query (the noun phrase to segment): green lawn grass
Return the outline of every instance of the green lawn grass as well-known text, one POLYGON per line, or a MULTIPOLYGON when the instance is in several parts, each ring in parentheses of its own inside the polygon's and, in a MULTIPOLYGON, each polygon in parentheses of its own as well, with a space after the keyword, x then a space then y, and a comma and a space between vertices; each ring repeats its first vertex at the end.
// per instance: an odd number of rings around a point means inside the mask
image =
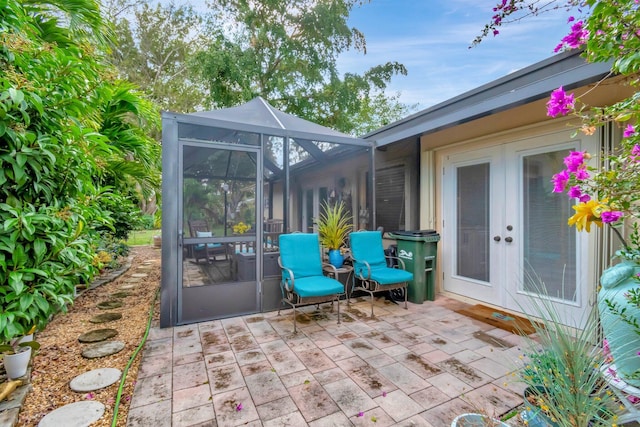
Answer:
POLYGON ((126 243, 130 246, 151 245, 153 244, 153 236, 160 235, 161 229, 155 229, 153 230, 134 230, 129 234, 129 238, 126 243))

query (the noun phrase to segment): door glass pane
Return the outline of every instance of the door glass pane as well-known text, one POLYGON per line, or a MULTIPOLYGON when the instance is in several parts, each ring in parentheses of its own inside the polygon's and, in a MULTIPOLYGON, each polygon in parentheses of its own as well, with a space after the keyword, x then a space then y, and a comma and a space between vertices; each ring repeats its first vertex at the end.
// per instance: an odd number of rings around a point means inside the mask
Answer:
MULTIPOLYGON (((536 277, 544 283, 548 295, 568 301, 576 301, 576 241, 575 228, 567 226, 567 219, 572 215, 571 200, 565 194, 553 193, 552 175, 564 168, 563 159, 568 150, 562 150, 523 157, 523 245, 524 269, 528 277, 536 277)), ((524 291, 537 292, 536 285, 529 280, 524 280, 524 291)))
POLYGON ((256 236, 256 188, 257 178, 256 153, 218 148, 195 146, 183 146, 183 234, 185 239, 198 239, 184 244, 183 261, 183 286, 190 287, 242 281, 256 280, 255 248, 256 236), (234 242, 229 238, 238 238, 234 242))
POLYGON ((457 168, 457 218, 456 275, 487 282, 490 281, 490 252, 489 242, 490 198, 490 163, 485 163, 457 168))

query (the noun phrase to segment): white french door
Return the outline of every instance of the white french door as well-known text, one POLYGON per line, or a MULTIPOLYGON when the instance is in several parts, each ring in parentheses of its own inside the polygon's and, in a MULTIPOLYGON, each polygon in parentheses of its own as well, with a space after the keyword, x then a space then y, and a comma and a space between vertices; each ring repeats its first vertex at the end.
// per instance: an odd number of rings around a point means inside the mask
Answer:
POLYGON ((596 138, 567 141, 567 130, 556 134, 524 139, 513 143, 472 151, 451 153, 443 158, 443 263, 444 290, 520 312, 526 312, 532 297, 539 298, 543 293, 569 323, 581 318, 593 287, 584 277, 588 238, 567 225, 567 218, 573 214, 572 203, 566 194, 552 193, 551 176, 564 168, 563 160, 570 150, 588 150, 593 152, 596 138))

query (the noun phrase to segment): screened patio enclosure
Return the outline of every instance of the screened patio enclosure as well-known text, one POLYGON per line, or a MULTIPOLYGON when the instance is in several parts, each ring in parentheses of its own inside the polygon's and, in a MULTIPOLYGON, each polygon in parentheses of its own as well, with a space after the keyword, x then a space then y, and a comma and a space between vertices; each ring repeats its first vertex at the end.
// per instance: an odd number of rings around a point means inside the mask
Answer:
MULTIPOLYGON (((355 138, 277 110, 259 97, 239 107, 189 114, 162 113, 162 141, 163 151, 161 328, 226 317, 274 310, 280 307, 279 271, 277 261, 279 255, 278 238, 281 233, 308 230, 297 222, 299 206, 290 202, 298 184, 309 173, 322 173, 323 168, 354 156, 368 155, 369 163, 368 179, 373 183, 374 144, 370 141, 355 138)), ((374 191, 371 183, 366 185, 368 191, 374 191)))

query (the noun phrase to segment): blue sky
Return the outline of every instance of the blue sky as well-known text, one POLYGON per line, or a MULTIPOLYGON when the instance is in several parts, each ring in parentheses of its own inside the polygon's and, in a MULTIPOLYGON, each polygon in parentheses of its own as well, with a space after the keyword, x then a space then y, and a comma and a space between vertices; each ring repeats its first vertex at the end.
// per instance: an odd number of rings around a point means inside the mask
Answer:
POLYGON ((395 76, 389 89, 392 93, 401 92, 401 101, 410 104, 419 104, 418 109, 426 108, 511 73, 553 55, 553 49, 569 31, 570 27, 567 23, 568 13, 564 11, 556 11, 509 25, 500 29, 500 34, 496 37, 490 36, 476 47, 469 49, 470 43, 490 20, 497 0, 373 0, 369 3, 353 9, 348 23, 363 32, 367 41, 367 54, 349 52, 341 56, 338 63, 340 71, 362 73, 372 66, 392 61, 403 63, 408 68, 408 76, 395 76))

